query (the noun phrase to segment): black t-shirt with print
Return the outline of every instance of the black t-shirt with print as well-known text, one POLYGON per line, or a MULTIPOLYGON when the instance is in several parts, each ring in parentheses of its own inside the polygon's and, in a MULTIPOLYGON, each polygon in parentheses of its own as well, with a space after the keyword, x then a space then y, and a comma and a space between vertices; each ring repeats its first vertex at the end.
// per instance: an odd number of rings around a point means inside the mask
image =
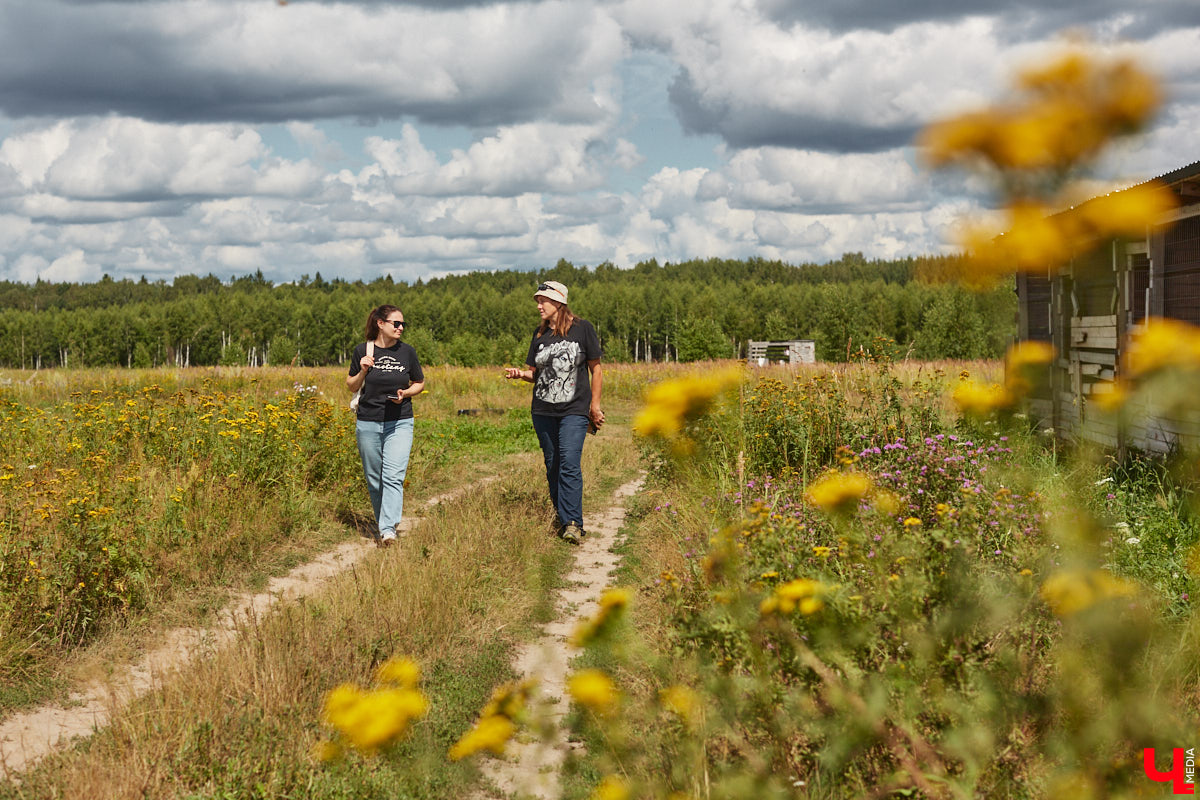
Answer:
POLYGON ((559 336, 548 329, 539 337, 535 331, 525 363, 536 369, 531 413, 545 416, 560 417, 571 415, 588 415, 591 401, 590 375, 586 362, 601 359, 601 348, 594 327, 585 320, 576 318, 566 336, 559 336))
MULTIPOLYGON (((406 398, 399 404, 390 401, 388 397, 395 397, 400 389, 406 388, 413 382, 423 382, 424 376, 415 349, 403 340, 388 348, 374 347, 375 366, 367 371, 364 381, 356 418, 366 421, 380 421, 413 418, 412 399, 406 398)), ((361 371, 360 361, 366 354, 366 343, 362 342, 355 347, 349 368, 349 376, 355 376, 361 371)))

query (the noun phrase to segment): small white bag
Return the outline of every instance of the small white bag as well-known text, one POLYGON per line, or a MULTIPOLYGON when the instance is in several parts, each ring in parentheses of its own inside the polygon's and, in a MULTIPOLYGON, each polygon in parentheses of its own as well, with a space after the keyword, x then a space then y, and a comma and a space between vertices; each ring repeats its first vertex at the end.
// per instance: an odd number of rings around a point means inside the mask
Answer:
MULTIPOLYGON (((352 410, 357 411, 362 393, 362 386, 357 392, 355 392, 349 403, 349 406, 352 410)), ((366 354, 369 358, 373 356, 374 342, 368 341, 366 344, 366 354)), ((364 385, 365 383, 365 375, 364 377, 364 385)))

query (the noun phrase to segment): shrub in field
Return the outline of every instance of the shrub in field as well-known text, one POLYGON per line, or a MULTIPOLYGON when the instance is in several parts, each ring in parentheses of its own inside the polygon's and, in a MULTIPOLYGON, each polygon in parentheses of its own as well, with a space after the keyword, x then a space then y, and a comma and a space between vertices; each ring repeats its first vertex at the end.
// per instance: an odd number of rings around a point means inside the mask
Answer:
POLYGON ((6 655, 0 673, 7 673, 34 658, 42 646, 80 644, 113 619, 146 606, 150 598, 171 594, 196 584, 201 573, 213 575, 252 559, 267 537, 254 529, 268 524, 275 532, 315 520, 313 498, 346 486, 355 473, 352 449, 346 447, 348 416, 305 386, 268 399, 206 385, 170 392, 154 384, 140 388, 75 392, 67 402, 37 406, 8 399, 2 406, 0 485, 0 620, 7 641, 25 643, 6 655))
POLYGON ((746 397, 747 414, 743 417, 746 463, 754 473, 807 478, 823 465, 831 462, 838 448, 850 441, 865 438, 872 441, 891 441, 898 437, 924 436, 937 429, 937 415, 926 402, 911 402, 941 395, 944 374, 938 369, 904 383, 897 375, 885 346, 876 352, 863 353, 861 368, 798 373, 790 382, 764 376, 746 397))
MULTIPOLYGON (((645 680, 672 697, 687 697, 687 719, 670 726, 668 703, 624 703, 621 716, 583 713, 580 724, 601 753, 598 768, 618 776, 630 796, 793 797, 1135 797, 1158 791, 1151 749, 1190 748, 1198 734, 1200 617, 1178 605, 1176 592, 1138 581, 1113 556, 1114 506, 1093 514, 1091 493, 1073 474, 1036 473, 1033 463, 1012 464, 1015 413, 1028 386, 1022 366, 1046 362, 1052 353, 1011 350, 1004 384, 961 382, 953 398, 965 416, 953 427, 904 430, 905 410, 893 411, 886 384, 869 395, 875 411, 859 406, 852 394, 804 393, 776 384, 742 410, 747 442, 784 443, 783 456, 758 455, 781 480, 755 485, 759 496, 712 503, 711 536, 681 579, 663 579, 670 649, 647 647, 633 660, 618 650, 588 654, 590 661, 608 664, 612 694, 632 693, 645 680), (803 486, 793 482, 798 455, 789 443, 804 443, 803 486)), ((1167 205, 1154 184, 1115 201, 1097 203, 1075 229, 1045 209, 1070 205, 1067 179, 1098 157, 1107 139, 1138 127, 1156 104, 1152 81, 1127 60, 1103 60, 1074 49, 1059 60, 1020 75, 1019 100, 931 128, 925 141, 933 161, 986 164, 1009 207, 1009 232, 969 230, 965 282, 984 285, 1015 269, 1042 270, 1098 238, 1145 228, 1167 205)), ((1182 381, 1196 369, 1200 333, 1154 323, 1138 334, 1113 406, 1157 372, 1182 381)), ((677 470, 693 482, 676 488, 682 495, 714 489, 701 481, 716 470, 677 470)), ((1171 569, 1165 560, 1139 570, 1146 577, 1171 569)))
MULTIPOLYGON (((1196 685, 1189 664, 1200 653, 1197 626, 1162 616, 1160 594, 1104 567, 1101 522, 1066 497, 1054 498, 1021 487, 1041 479, 1016 462, 1008 440, 977 442, 949 433, 840 451, 832 471, 805 488, 793 480, 751 479, 736 492, 706 502, 715 534, 680 531, 685 570, 661 576, 658 591, 670 623, 661 646, 592 644, 588 660, 605 666, 606 691, 614 697, 639 693, 614 715, 583 705, 577 721, 593 746, 603 750, 596 768, 623 776, 631 796, 830 797, 909 795, 951 797, 1134 796, 1151 785, 1140 768, 1141 749, 1188 741, 1197 718, 1192 705, 1179 703, 1196 685)), ((713 488, 697 479, 703 472, 681 472, 693 481, 662 491, 683 496, 713 488)), ((661 530, 671 531, 679 517, 660 504, 661 530)))

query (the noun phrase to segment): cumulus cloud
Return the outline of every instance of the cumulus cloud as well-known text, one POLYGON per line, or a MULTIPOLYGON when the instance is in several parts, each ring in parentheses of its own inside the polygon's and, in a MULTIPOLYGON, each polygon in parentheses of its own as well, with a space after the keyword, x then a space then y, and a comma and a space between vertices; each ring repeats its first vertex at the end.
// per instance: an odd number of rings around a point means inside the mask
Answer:
POLYGON ((291 162, 271 157, 258 132, 242 126, 224 125, 174 126, 121 117, 65 121, 11 136, 0 145, 0 195, 13 195, 19 187, 24 195, 13 204, 32 218, 78 221, 178 214, 183 200, 244 194, 304 198, 320 190, 326 175, 309 161, 291 162))
POLYGON ((926 206, 930 199, 930 180, 912 165, 911 156, 902 151, 835 156, 827 153, 771 148, 758 148, 737 152, 720 171, 706 175, 698 190, 699 199, 727 198, 733 207, 832 213, 909 209, 926 206))
POLYGON ((569 193, 591 190, 604 184, 604 167, 629 157, 624 147, 609 148, 604 130, 598 127, 545 124, 527 124, 502 128, 493 135, 482 138, 465 150, 455 150, 447 163, 439 163, 435 154, 423 146, 415 127, 406 124, 399 139, 367 138, 366 149, 378 164, 378 172, 373 166, 364 173, 363 178, 375 177, 381 171, 395 193, 434 196, 477 194, 496 196, 512 196, 534 191, 569 193))
POLYGON ((1030 0, 986 0, 982 3, 783 0, 505 0, 291 0, 285 6, 263 0, 0 0, 0 279, 82 279, 101 274, 164 277, 187 272, 238 275, 260 269, 272 280, 291 280, 303 273, 370 279, 385 271, 402 281, 468 269, 529 268, 567 259, 582 264, 757 256, 818 263, 854 250, 880 258, 939 251, 959 212, 987 208, 987 185, 971 176, 924 173, 910 144, 914 131, 936 116, 980 104, 1003 90, 1013 67, 1047 51, 1064 25, 1081 25, 1097 39, 1134 52, 1130 36, 1148 39, 1137 53, 1169 82, 1172 103, 1151 134, 1112 153, 1098 171, 1108 181, 1141 179, 1200 157, 1180 149, 1200 123, 1200 7, 1191 0, 1147 0, 1134 6, 1110 0, 1042 7, 1030 0))
POLYGON ((115 113, 162 121, 224 121, 279 122, 345 117, 372 119, 411 116, 426 122, 492 126, 552 115, 565 121, 586 122, 599 116, 606 99, 596 97, 595 77, 606 75, 626 50, 620 29, 610 17, 587 2, 497 4, 470 9, 435 10, 392 5, 298 3, 284 7, 264 2, 147 0, 134 11, 121 3, 65 4, 60 0, 0 4, 0 109, 10 117, 115 113))

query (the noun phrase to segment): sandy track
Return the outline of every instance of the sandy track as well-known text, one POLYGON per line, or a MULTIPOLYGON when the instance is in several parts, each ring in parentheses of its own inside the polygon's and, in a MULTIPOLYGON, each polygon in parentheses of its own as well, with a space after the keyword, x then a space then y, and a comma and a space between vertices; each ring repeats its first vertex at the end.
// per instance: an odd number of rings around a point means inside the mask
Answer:
POLYGON ((554 736, 550 741, 520 739, 510 743, 504 759, 491 759, 483 763, 485 774, 504 796, 529 797, 545 800, 557 800, 561 795, 559 772, 570 748, 562 722, 570 707, 565 688, 569 662, 575 653, 568 640, 580 618, 592 616, 598 609, 598 600, 619 560, 613 550, 625 517, 625 500, 641 489, 643 475, 616 490, 613 504, 599 513, 585 516, 585 528, 589 533, 578 551, 573 570, 566 577, 567 586, 558 596, 559 619, 546 626, 544 635, 537 641, 519 650, 514 665, 521 678, 533 678, 537 683, 532 716, 553 724, 554 736))
MULTIPOLYGON (((161 644, 137 662, 117 668, 105 681, 96 681, 71 694, 65 704, 44 706, 5 718, 0 724, 0 774, 12 778, 75 737, 89 735, 107 724, 114 711, 157 686, 164 676, 197 658, 213 652, 231 640, 246 621, 257 619, 278 603, 311 595, 318 591, 327 579, 349 568, 375 549, 370 539, 355 537, 283 576, 272 579, 263 593, 237 595, 211 626, 200 628, 181 628, 167 631, 161 644)), ((498 478, 490 477, 428 500, 420 507, 425 510, 467 491, 472 491, 498 478)), ((401 533, 411 530, 421 517, 407 516, 400 522, 401 533)))

